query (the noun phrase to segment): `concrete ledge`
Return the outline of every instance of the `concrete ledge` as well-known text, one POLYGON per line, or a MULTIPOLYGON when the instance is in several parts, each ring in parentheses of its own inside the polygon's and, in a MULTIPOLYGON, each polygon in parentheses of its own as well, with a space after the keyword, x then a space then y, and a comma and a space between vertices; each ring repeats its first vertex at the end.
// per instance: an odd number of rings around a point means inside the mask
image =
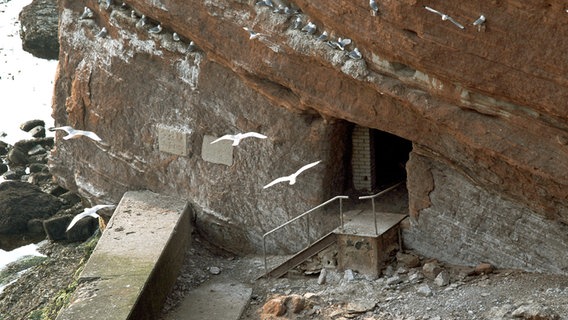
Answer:
POLYGON ((71 299, 71 304, 58 315, 57 320, 95 319, 156 319, 170 290, 175 282, 183 262, 185 250, 189 243, 191 230, 189 209, 186 201, 160 195, 147 191, 125 192, 79 278, 79 284, 71 299))

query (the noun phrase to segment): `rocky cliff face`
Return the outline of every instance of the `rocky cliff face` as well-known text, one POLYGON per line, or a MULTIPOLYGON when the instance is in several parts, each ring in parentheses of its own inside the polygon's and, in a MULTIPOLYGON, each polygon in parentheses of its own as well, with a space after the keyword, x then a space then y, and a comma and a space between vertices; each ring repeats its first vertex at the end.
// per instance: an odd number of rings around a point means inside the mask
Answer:
MULTIPOLYGON (((448 260, 466 262, 493 261, 496 265, 566 273, 568 268, 563 258, 568 244, 568 125, 565 108, 568 64, 563 60, 568 43, 568 32, 563 23, 568 16, 560 0, 534 6, 515 0, 454 2, 380 1, 378 13, 373 12, 366 1, 297 0, 293 3, 273 2, 301 10, 299 14, 286 14, 251 1, 185 1, 133 0, 123 4, 62 0, 60 4, 60 54, 53 113, 56 123, 98 132, 104 142, 58 139, 50 166, 63 185, 90 198, 119 200, 125 190, 144 189, 186 197, 193 205, 198 225, 211 237, 233 250, 260 250, 262 233, 331 197, 351 190, 351 130, 356 126, 388 132, 412 142, 413 148, 406 170, 412 224, 406 231, 408 245, 448 260), (214 136, 256 130, 270 137, 265 140, 244 140, 238 147, 208 144, 214 136), (294 172, 303 165, 321 159, 322 163, 300 176, 298 184, 261 188, 274 178, 294 172), (353 40, 344 51, 316 39, 324 30, 334 42, 340 37, 353 40), (510 241, 510 235, 525 230, 522 221, 536 221, 521 243, 499 246, 510 241), (292 26, 299 17, 303 28, 310 20, 318 27, 313 36, 292 26), (490 216, 493 225, 508 226, 509 236, 498 227, 479 228, 479 223, 490 216), (423 6, 444 12, 466 28, 462 29, 423 6), (545 252, 533 245, 545 235, 551 237, 545 252), (449 246, 439 236, 443 233, 464 235, 450 239, 457 245, 449 246), (79 19, 86 5, 93 11, 93 18, 79 19), (357 47, 363 59, 352 59, 346 54, 357 47), (483 13, 487 19, 480 27, 471 24, 483 13), (252 40, 243 27, 262 34, 252 40), (497 246, 490 250, 478 250, 487 247, 487 237, 497 246), (158 24, 162 24, 160 33, 148 32, 158 24), (515 255, 514 259, 497 259, 501 254, 515 255), (534 256, 542 257, 538 263, 531 261, 534 256), (149 20, 141 26, 142 14, 149 20), (188 48, 191 40, 198 49, 188 48), (174 31, 182 41, 173 40, 174 31)), ((269 241, 271 249, 300 245, 303 236, 269 241)))

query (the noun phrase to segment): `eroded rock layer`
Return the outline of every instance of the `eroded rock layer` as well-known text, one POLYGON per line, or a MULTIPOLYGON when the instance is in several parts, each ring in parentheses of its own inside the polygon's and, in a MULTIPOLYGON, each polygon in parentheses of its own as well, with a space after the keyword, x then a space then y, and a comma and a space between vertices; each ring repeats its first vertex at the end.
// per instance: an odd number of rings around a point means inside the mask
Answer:
MULTIPOLYGON (((126 190, 143 189, 183 196, 193 203, 198 223, 208 235, 232 250, 260 250, 263 233, 318 204, 350 188, 351 129, 354 125, 388 132, 413 142, 415 157, 407 164, 408 185, 413 242, 423 251, 444 252, 440 257, 464 257, 459 251, 471 246, 442 247, 433 234, 441 231, 430 224, 436 216, 441 227, 475 230, 475 219, 461 220, 447 209, 457 203, 474 202, 469 197, 481 197, 495 204, 482 210, 473 206, 458 206, 459 215, 483 217, 497 211, 515 210, 515 214, 493 217, 505 225, 513 216, 539 220, 538 229, 558 228, 560 237, 568 222, 568 125, 565 108, 568 65, 563 54, 568 47, 567 14, 561 0, 535 6, 519 1, 471 1, 466 3, 434 1, 380 1, 378 14, 372 12, 367 1, 298 0, 293 3, 275 2, 300 10, 300 14, 287 14, 252 1, 136 0, 108 5, 104 1, 60 1, 60 60, 54 100, 55 123, 98 132, 104 142, 58 139, 51 164, 53 172, 68 189, 76 189, 94 200, 102 198, 118 201, 126 190), (231 165, 208 161, 208 137, 247 131, 263 132, 269 139, 246 140, 232 150, 231 165), (294 185, 281 184, 263 190, 265 184, 315 160, 324 160, 294 185), (456 184, 452 198, 436 196, 445 180, 434 177, 446 175, 466 179, 467 184, 456 184), (187 139, 165 153, 167 141, 158 132, 172 132, 187 139), (343 37, 353 41, 342 50, 316 38, 325 30, 333 42, 343 37), (297 18, 303 28, 310 20, 318 27, 313 35, 292 27, 297 18), (463 25, 463 29, 424 7, 439 9, 463 25), (79 19, 86 5, 93 11, 93 18, 79 19), (352 59, 347 53, 358 47, 363 59, 352 59), (480 27, 471 25, 482 13, 487 19, 480 27), (243 26, 262 34, 253 39, 243 26), (163 29, 158 33, 148 32, 159 24, 163 29), (175 42, 174 31, 182 39, 175 42), (467 192, 473 187, 481 192, 467 192)), ((542 269, 516 261, 493 259, 472 250, 467 263, 485 259, 506 266, 542 269)), ((279 236, 269 242, 271 248, 294 247, 306 237, 293 235, 294 241, 279 236)), ((502 237, 497 229, 486 228, 497 245, 502 237)), ((564 237, 547 255, 566 249, 564 237)), ((547 270, 566 273, 566 265, 556 264, 547 270)), ((466 240, 472 244, 485 241, 474 234, 466 240)), ((537 249, 519 244, 518 251, 537 249)))

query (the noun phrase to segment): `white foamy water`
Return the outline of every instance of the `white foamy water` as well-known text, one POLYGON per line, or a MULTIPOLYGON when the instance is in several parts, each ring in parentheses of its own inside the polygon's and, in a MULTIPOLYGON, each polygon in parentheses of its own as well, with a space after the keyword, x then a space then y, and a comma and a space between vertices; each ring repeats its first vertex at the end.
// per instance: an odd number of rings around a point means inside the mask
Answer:
MULTIPOLYGON (((12 0, 6 3, 0 0, 0 128, 0 133, 5 132, 7 136, 0 139, 12 145, 19 140, 31 138, 29 134, 19 129, 20 124, 28 120, 40 119, 46 122, 46 128, 54 125, 51 115, 51 108, 54 82, 57 60, 48 60, 37 58, 26 52, 22 48, 22 43, 20 37, 20 24, 18 18, 20 12, 23 7, 31 3, 31 0, 12 0)), ((51 132, 47 131, 47 136, 54 136, 51 132)))
POLYGON ((30 244, 23 246, 10 251, 7 251, 0 249, 0 271, 7 265, 23 257, 28 256, 45 256, 37 251, 38 245, 36 244, 30 244))
MULTIPOLYGON (((53 120, 51 116, 51 105, 57 61, 36 58, 22 49, 22 44, 19 33, 20 25, 18 18, 20 12, 23 7, 31 3, 31 0, 12 0, 8 2, 0 0, 0 133, 4 132, 8 135, 0 139, 12 145, 19 140, 31 138, 30 134, 19 129, 20 124, 28 120, 39 119, 45 121, 47 127, 53 126, 53 120)), ((0 270, 4 269, 6 265, 25 256, 44 256, 37 251, 38 245, 30 244, 10 251, 0 250, 0 270)), ((48 130, 47 136, 54 136, 48 130)), ((4 287, 0 284, 0 293, 4 287)))

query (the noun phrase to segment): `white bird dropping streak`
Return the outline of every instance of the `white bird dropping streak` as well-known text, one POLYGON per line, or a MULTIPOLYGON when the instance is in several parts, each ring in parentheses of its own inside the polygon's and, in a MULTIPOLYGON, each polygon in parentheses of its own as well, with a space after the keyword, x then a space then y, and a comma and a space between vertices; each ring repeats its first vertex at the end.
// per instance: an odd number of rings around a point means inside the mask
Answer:
POLYGON ((97 211, 104 208, 108 208, 115 207, 115 205, 96 205, 96 206, 89 208, 84 209, 84 211, 76 215, 72 220, 68 226, 66 230, 67 231, 71 229, 78 221, 88 216, 95 218, 99 218, 100 217, 97 213, 97 211))
POLYGON ((75 129, 70 126, 64 126, 60 127, 52 127, 48 129, 49 131, 62 130, 68 133, 68 135, 64 136, 63 139, 66 140, 80 138, 78 137, 84 136, 96 141, 102 141, 102 140, 98 135, 93 132, 89 131, 79 130, 75 129))
POLYGON ((302 167, 297 171, 295 173, 288 176, 281 177, 274 180, 268 184, 263 187, 263 189, 265 189, 274 185, 278 183, 288 181, 290 185, 292 185, 296 183, 296 179, 300 173, 301 174, 304 171, 308 169, 313 167, 321 162, 321 160, 317 161, 309 164, 302 167))
POLYGON ((233 140, 233 142, 232 146, 237 146, 240 142, 243 139, 251 137, 262 139, 266 139, 268 137, 267 136, 254 132, 249 132, 245 133, 240 133, 233 135, 228 134, 221 137, 215 140, 210 143, 211 144, 218 142, 222 140, 233 140))

